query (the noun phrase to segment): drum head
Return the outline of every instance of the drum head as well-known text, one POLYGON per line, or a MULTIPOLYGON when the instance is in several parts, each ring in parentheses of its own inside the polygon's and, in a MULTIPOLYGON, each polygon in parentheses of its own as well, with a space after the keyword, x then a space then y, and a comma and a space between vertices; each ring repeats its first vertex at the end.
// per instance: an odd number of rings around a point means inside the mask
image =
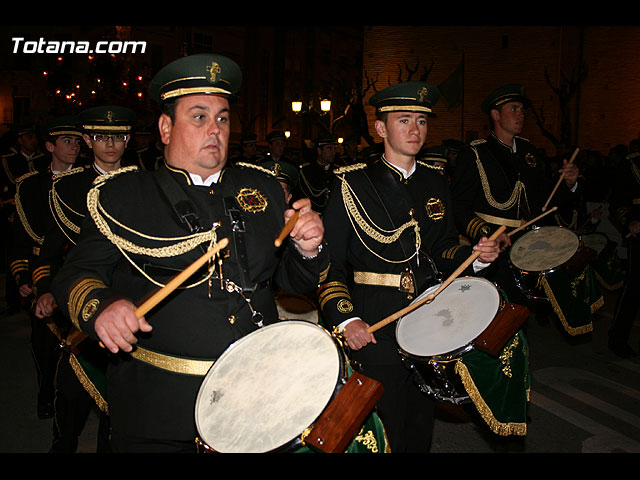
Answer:
POLYGON ((298 437, 319 417, 331 400, 341 377, 341 359, 334 340, 322 327, 306 321, 285 321, 264 327, 242 338, 230 346, 214 364, 205 377, 196 399, 195 416, 197 428, 203 442, 216 452, 225 453, 264 453, 280 448, 298 437))
POLYGON ((579 238, 570 230, 560 227, 549 226, 539 228, 526 233, 513 244, 510 253, 510 259, 513 265, 524 271, 534 271, 538 272, 550 270, 563 264, 575 254, 579 247, 579 238))
POLYGON ((589 233, 591 234, 586 234, 581 237, 583 244, 588 247, 600 254, 608 244, 608 238, 606 235, 599 233, 589 233))
MULTIPOLYGON (((399 346, 407 353, 417 356, 434 356, 452 352, 470 343, 482 333, 491 322, 500 308, 500 296, 496 287, 488 280, 478 277, 462 277, 456 279, 430 302, 419 307, 399 320, 396 329, 396 336, 399 346)), ((419 301, 437 289, 437 284, 421 294, 414 302, 419 301)))

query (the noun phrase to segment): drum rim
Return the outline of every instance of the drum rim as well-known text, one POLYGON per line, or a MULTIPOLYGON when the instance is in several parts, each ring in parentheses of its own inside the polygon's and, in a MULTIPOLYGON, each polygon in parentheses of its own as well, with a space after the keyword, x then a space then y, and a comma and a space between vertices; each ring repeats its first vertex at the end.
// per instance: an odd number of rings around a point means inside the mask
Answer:
MULTIPOLYGON (((406 316, 404 316, 398 319, 395 332, 396 342, 400 350, 409 357, 413 359, 441 359, 445 358, 449 359, 454 358, 457 353, 462 354, 473 349, 473 342, 477 336, 468 342, 451 350, 442 352, 432 355, 421 355, 411 352, 401 345, 398 339, 399 331, 402 327, 402 323, 406 316)), ((495 291, 498 305, 498 308, 489 322, 484 326, 483 332, 495 317, 502 307, 504 303, 497 286, 491 281, 485 278, 469 275, 456 277, 449 286, 458 281, 471 281, 485 284, 492 287, 495 291)), ((417 297, 412 303, 416 302, 436 289, 442 284, 440 283, 430 287, 417 297)), ((481 331, 478 335, 482 333, 481 331)))
MULTIPOLYGON (((266 325, 240 338, 228 346, 213 364, 207 373, 203 378, 196 397, 194 408, 194 418, 199 441, 213 452, 218 452, 207 438, 202 433, 198 411, 202 398, 206 393, 204 387, 217 364, 232 354, 243 343, 251 340, 247 337, 255 338, 261 332, 267 329, 295 324, 317 329, 317 331, 321 331, 332 340, 337 354, 338 368, 336 385, 324 407, 318 415, 307 427, 308 428, 314 424, 326 409, 336 396, 345 381, 345 368, 346 360, 344 357, 344 353, 328 330, 323 326, 307 320, 288 319, 275 322, 272 324, 266 325)), ((304 432, 303 430, 289 440, 262 453, 268 453, 280 451, 284 451, 301 442, 301 437, 304 432)))
POLYGON ((536 226, 519 237, 512 245, 509 252, 509 262, 516 268, 524 272, 531 272, 542 273, 540 272, 552 273, 561 266, 564 262, 541 270, 536 270, 522 266, 518 266, 513 260, 512 254, 514 247, 526 237, 530 237, 542 230, 561 230, 570 234, 575 240, 576 247, 569 259, 576 253, 580 246, 581 239, 576 233, 569 229, 561 226, 548 225, 546 226, 536 226))

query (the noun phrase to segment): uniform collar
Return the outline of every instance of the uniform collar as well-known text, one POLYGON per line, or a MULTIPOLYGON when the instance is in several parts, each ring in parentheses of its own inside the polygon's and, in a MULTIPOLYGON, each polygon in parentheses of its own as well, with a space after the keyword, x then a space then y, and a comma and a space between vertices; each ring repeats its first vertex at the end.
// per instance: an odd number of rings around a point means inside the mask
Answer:
POLYGON ((517 143, 516 138, 518 137, 513 136, 513 145, 509 145, 504 142, 499 138, 497 136, 494 132, 491 132, 491 137, 495 139, 495 140, 498 144, 499 145, 510 150, 512 153, 516 153, 517 147, 516 148, 517 143))
POLYGON ((381 158, 384 164, 393 170, 399 177, 401 181, 410 177, 415 171, 417 162, 414 161, 412 168, 408 171, 405 170, 389 162, 386 158, 385 154, 382 154, 381 158))
POLYGON ((219 181, 222 175, 224 168, 207 178, 203 179, 198 175, 191 173, 186 170, 173 166, 168 164, 165 158, 165 167, 171 171, 178 174, 182 176, 188 185, 201 186, 210 186, 215 183, 219 181))

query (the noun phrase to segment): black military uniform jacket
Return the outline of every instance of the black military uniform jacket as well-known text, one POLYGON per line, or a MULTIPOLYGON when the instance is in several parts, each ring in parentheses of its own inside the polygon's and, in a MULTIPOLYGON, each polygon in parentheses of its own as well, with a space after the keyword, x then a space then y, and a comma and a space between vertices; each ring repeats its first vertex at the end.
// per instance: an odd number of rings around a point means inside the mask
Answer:
POLYGON ((95 179, 102 174, 93 164, 73 168, 57 174, 52 177, 51 187, 48 192, 47 204, 47 213, 50 219, 47 226, 33 273, 33 285, 38 296, 51 290, 51 282, 53 277, 62 264, 66 254, 77 242, 80 232, 82 222, 87 215, 86 195, 92 186, 95 179))
MULTIPOLYGON (((516 153, 493 134, 485 139, 475 141, 461 152, 452 184, 452 189, 457 228, 474 243, 483 236, 488 236, 501 225, 507 225, 508 231, 539 215, 554 186, 552 180, 545 176, 541 161, 537 158, 533 147, 526 139, 515 137, 516 153)), ((549 205, 549 209, 555 205, 565 205, 570 199, 572 194, 563 182, 549 205)))
POLYGON ((628 234, 628 224, 632 221, 640 221, 640 153, 635 152, 627 156, 616 176, 615 188, 613 188, 610 198, 610 212, 624 236, 628 234))
POLYGON ((0 170, 0 184, 2 188, 2 196, 3 200, 14 197, 15 193, 15 186, 18 179, 29 172, 46 170, 50 160, 44 154, 36 154, 29 158, 20 152, 16 152, 11 154, 3 155, 0 160, 2 168, 0 170))
POLYGON ((329 196, 335 177, 333 173, 334 165, 329 165, 327 169, 316 162, 309 162, 301 165, 299 173, 299 193, 298 197, 305 197, 310 199, 314 210, 320 213, 323 212, 327 204, 329 196))
MULTIPOLYGON (((417 161, 415 172, 405 180, 402 173, 383 158, 369 166, 361 164, 336 170, 337 179, 324 215, 325 235, 331 254, 331 265, 328 277, 319 288, 319 300, 323 317, 330 326, 337 326, 351 318, 358 317, 372 325, 403 308, 429 287, 439 282, 439 275, 449 274, 471 254, 471 247, 460 245, 455 228, 449 188, 446 180, 438 168, 417 161)), ((362 362, 385 364, 399 362, 394 323, 375 332, 377 342, 353 353, 354 358, 362 362)), ((464 274, 472 274, 471 268, 464 274)))
MULTIPOLYGON (((90 214, 83 224, 80 240, 68 256, 64 266, 55 278, 53 291, 60 305, 68 306, 67 314, 80 329, 94 337, 94 319, 104 307, 119 297, 138 303, 201 256, 209 244, 227 237, 231 242, 220 254, 220 264, 216 261, 196 274, 166 300, 147 314, 146 318, 153 327, 153 332, 138 335, 139 341, 133 354, 115 355, 107 370, 108 399, 113 429, 141 437, 192 440, 195 436, 194 408, 196 396, 205 372, 178 373, 171 371, 176 362, 190 359, 213 361, 232 343, 258 328, 244 296, 250 299, 252 308, 262 314, 266 324, 277 320, 277 310, 269 284, 272 278, 284 289, 297 293, 316 288, 322 271, 328 268, 327 248, 313 259, 303 258, 291 242, 277 249, 273 242, 283 226, 284 198, 282 187, 266 169, 246 167, 224 168, 218 182, 209 187, 193 185, 187 172, 164 165, 154 171, 125 172, 101 178, 87 198, 90 214), (195 234, 178 214, 189 202, 203 231, 195 234), (175 209, 164 185, 174 185, 185 198, 175 209), (242 295, 235 291, 227 280, 243 289, 242 295), (159 354, 164 360, 162 364, 156 363, 159 354)), ((195 224, 193 215, 184 215, 191 225, 195 224)))
POLYGON ((150 146, 136 151, 137 159, 137 165, 143 170, 154 170, 160 165, 164 162, 164 155, 162 149, 160 149, 155 145, 150 146))
POLYGON ((53 175, 49 167, 41 172, 34 171, 24 175, 17 180, 15 197, 16 211, 16 220, 11 224, 13 239, 11 243, 10 262, 10 269, 18 286, 32 284, 32 272, 37 264, 36 260, 39 255, 41 247, 44 241, 44 236, 52 220, 48 206, 48 197, 53 175))

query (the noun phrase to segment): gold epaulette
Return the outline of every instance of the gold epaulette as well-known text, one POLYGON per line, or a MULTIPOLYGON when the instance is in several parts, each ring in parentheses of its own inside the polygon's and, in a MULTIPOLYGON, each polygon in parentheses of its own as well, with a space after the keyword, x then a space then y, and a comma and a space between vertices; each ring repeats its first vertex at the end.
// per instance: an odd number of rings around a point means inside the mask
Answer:
POLYGON ((480 144, 485 143, 486 143, 486 139, 478 139, 471 141, 470 144, 473 147, 480 144))
POLYGON ((28 172, 22 175, 16 179, 16 184, 27 178, 37 174, 40 172, 36 171, 30 171, 32 172, 28 172))
POLYGON ((338 168, 333 170, 333 173, 337 175, 363 169, 367 167, 367 163, 356 163, 358 164, 349 165, 341 167, 338 168))
POLYGON ((102 174, 97 177, 92 181, 93 185, 103 184, 103 183, 112 179, 118 176, 126 173, 139 171, 139 166, 132 166, 122 167, 113 171, 102 174))
POLYGON ((429 164, 423 161, 418 160, 417 163, 428 168, 439 171, 444 171, 444 167, 440 166, 434 165, 429 164))
POLYGON ((239 162, 234 165, 237 167, 239 166, 244 167, 249 167, 267 174, 273 177, 277 176, 276 175, 275 172, 259 165, 243 162, 239 162))

